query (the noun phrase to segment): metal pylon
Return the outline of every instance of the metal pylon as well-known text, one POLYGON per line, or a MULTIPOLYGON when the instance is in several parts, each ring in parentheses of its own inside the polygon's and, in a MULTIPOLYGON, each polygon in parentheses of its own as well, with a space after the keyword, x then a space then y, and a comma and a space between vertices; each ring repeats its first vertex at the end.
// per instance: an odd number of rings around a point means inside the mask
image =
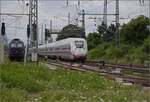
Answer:
POLYGON ((31 30, 30 28, 31 32, 31 40, 36 41, 37 40, 38 30, 38 0, 30 0, 30 26, 31 30))
MULTIPOLYGON (((38 49, 38 0, 29 0, 30 2, 30 18, 29 16, 30 30, 31 33, 30 38, 31 42, 30 43, 33 49, 33 55, 35 56, 36 55, 37 57, 38 49)), ((37 58, 35 58, 35 61, 37 61, 37 58)))

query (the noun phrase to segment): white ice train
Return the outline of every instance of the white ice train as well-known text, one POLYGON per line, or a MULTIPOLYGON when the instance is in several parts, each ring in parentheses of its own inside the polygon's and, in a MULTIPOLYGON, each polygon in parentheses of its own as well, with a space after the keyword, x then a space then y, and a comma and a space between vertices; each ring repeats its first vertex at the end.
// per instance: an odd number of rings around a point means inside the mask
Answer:
POLYGON ((78 60, 85 61, 87 57, 87 53, 88 53, 86 40, 82 38, 66 38, 68 39, 61 40, 51 43, 45 44, 38 46, 38 52, 39 56, 46 56, 52 58, 66 59, 69 60, 78 60))

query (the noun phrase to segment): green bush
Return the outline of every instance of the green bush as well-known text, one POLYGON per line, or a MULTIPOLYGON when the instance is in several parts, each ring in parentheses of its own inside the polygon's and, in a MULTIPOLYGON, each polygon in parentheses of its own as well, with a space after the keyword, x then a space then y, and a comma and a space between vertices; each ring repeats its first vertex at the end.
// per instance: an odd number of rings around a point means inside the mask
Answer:
POLYGON ((96 47, 97 45, 102 43, 102 39, 101 36, 103 36, 99 33, 93 32, 95 33, 92 33, 88 34, 87 38, 86 38, 88 46, 89 51, 90 50, 96 47))
POLYGON ((133 47, 132 49, 128 50, 130 51, 126 54, 125 58, 129 61, 136 64, 143 64, 145 60, 148 60, 149 58, 149 54, 146 53, 142 51, 143 49, 143 48, 139 46, 140 47, 135 48, 137 47, 133 47))
POLYGON ((106 61, 111 60, 118 59, 122 57, 124 57, 124 55, 128 53, 128 52, 131 47, 127 45, 123 44, 122 44, 120 48, 116 48, 114 44, 110 43, 104 43, 97 46, 97 47, 89 51, 88 55, 88 59, 90 60, 94 59, 92 60, 96 59, 103 60, 101 59, 106 60, 108 60, 106 61))
POLYGON ((120 48, 116 48, 115 45, 116 44, 110 43, 104 43, 99 45, 93 49, 88 52, 88 60, 104 60, 108 62, 116 62, 127 63, 138 64, 142 64, 145 62, 143 61, 149 60, 150 55, 149 55, 148 51, 149 53, 149 40, 148 38, 144 40, 144 44, 141 46, 135 47, 131 45, 126 44, 122 44, 121 42, 120 48))
POLYGON ((149 54, 150 48, 150 38, 148 36, 144 41, 142 47, 142 51, 148 54, 149 54))
POLYGON ((114 47, 116 46, 112 45, 106 50, 106 57, 111 59, 116 58, 118 58, 123 57, 125 52, 120 48, 121 49, 114 47))
POLYGON ((88 53, 88 57, 89 61, 91 59, 97 59, 104 58, 104 57, 106 53, 106 51, 105 53, 106 49, 111 45, 108 43, 104 43, 99 45, 94 49, 90 50, 88 53))

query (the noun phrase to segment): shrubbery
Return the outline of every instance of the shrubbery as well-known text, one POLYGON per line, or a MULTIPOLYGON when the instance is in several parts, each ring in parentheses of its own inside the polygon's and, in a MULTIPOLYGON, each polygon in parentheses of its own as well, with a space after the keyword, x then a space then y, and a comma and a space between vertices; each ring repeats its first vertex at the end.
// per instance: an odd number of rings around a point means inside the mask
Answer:
MULTIPOLYGON (((143 64, 144 62, 144 61, 148 60, 150 56, 149 57, 149 53, 147 53, 149 47, 148 46, 149 44, 147 43, 143 44, 143 45, 138 47, 134 47, 130 45, 125 44, 121 44, 120 48, 116 48, 114 44, 110 43, 104 43, 97 46, 97 47, 93 49, 88 52, 88 60, 104 60, 110 62, 108 61, 113 62, 117 62, 115 61, 119 62, 126 63, 143 64)), ((147 38, 146 41, 144 42, 147 42, 147 38)))
POLYGON ((105 50, 106 52, 106 48, 107 50, 110 45, 109 43, 105 43, 103 44, 98 45, 95 49, 90 50, 88 53, 88 59, 96 59, 103 58, 106 53, 105 50))
POLYGON ((89 50, 95 48, 97 45, 102 43, 102 41, 101 34, 99 33, 93 32, 95 33, 90 33, 86 39, 88 44, 88 48, 89 50))

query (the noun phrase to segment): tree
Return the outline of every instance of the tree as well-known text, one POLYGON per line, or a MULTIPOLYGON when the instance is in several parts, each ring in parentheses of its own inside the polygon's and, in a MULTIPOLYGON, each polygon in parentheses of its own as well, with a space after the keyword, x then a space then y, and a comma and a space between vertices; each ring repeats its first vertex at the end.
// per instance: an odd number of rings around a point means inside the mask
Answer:
POLYGON ((57 40, 59 40, 64 39, 69 37, 78 38, 85 38, 85 33, 84 29, 75 25, 70 24, 70 25, 67 26, 63 28, 57 38, 57 40))
POLYGON ((132 19, 128 24, 124 24, 121 29, 120 32, 121 36, 121 40, 126 43, 129 44, 133 44, 138 46, 139 44, 143 44, 144 39, 148 37, 149 33, 148 28, 147 30, 147 25, 149 25, 149 21, 150 19, 146 17, 141 15, 142 16, 137 17, 136 19, 132 19))
POLYGON ((108 28, 104 23, 103 21, 102 24, 98 26, 98 27, 97 31, 102 34, 102 39, 107 42, 111 41, 113 38, 116 31, 116 26, 113 24, 111 24, 108 28))
POLYGON ((102 41, 101 34, 99 33, 93 32, 95 33, 90 33, 86 39, 88 44, 88 48, 89 50, 95 48, 97 45, 102 43, 102 41))
POLYGON ((97 31, 102 34, 104 34, 106 31, 107 27, 104 23, 103 21, 102 24, 98 26, 97 31))
POLYGON ((107 42, 112 41, 115 37, 114 36, 116 32, 116 26, 113 24, 111 24, 106 30, 106 31, 103 35, 103 40, 107 42))

